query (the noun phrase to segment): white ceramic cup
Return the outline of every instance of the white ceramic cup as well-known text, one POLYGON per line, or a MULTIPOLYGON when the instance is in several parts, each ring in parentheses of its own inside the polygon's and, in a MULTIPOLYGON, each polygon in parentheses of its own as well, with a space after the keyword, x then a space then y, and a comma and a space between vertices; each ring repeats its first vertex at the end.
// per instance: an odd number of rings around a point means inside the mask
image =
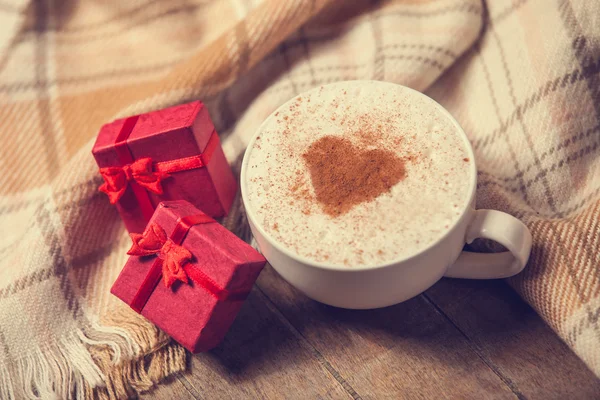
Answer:
MULTIPOLYGON (((353 309, 368 309, 394 305, 422 293, 443 277, 479 279, 489 279, 510 277, 522 271, 530 255, 532 240, 529 230, 521 221, 510 215, 496 210, 475 210, 476 168, 474 162, 469 185, 471 189, 469 206, 462 210, 461 216, 448 231, 428 247, 411 257, 399 259, 380 265, 357 267, 332 266, 316 262, 293 253, 268 235, 258 221, 248 200, 247 177, 248 154, 245 155, 241 171, 241 192, 251 230, 262 253, 276 271, 288 282, 312 299, 334 306, 353 309), (491 239, 503 245, 509 251, 489 254, 462 251, 465 243, 470 243, 477 238, 491 239)), ((457 135, 461 135, 466 144, 471 160, 475 160, 472 148, 462 128, 444 108, 436 103, 440 110, 454 122, 457 135)), ((251 149, 256 138, 263 130, 261 126, 247 147, 251 149)), ((398 89, 396 84, 387 83, 391 90, 398 89)), ((404 87, 420 97, 426 95, 404 87)))

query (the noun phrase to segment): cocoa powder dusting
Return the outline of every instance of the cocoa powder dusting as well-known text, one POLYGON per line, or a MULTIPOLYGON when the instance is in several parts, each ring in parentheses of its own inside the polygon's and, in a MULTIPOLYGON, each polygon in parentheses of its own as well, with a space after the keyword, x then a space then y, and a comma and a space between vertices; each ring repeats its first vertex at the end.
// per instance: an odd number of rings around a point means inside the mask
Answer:
POLYGON ((392 187, 403 179, 406 173, 404 161, 393 152, 380 149, 374 149, 368 150, 354 145, 349 140, 334 136, 325 136, 313 143, 303 155, 309 171, 316 198, 323 208, 324 212, 332 216, 338 216, 348 211, 357 204, 373 200, 382 194, 390 191, 392 187))

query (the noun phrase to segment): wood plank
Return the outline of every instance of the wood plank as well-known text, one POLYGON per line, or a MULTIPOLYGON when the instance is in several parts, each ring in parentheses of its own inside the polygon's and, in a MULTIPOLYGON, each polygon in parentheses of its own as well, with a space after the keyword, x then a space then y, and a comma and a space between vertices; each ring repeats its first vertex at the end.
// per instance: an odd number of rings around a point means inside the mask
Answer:
POLYGON ((189 372, 160 387, 147 398, 183 399, 218 398, 437 398, 517 398, 526 399, 571 398, 575 399, 600 398, 600 382, 539 317, 502 281, 442 280, 422 296, 399 305, 378 310, 362 311, 341 310, 314 302, 293 289, 268 266, 260 277, 258 283, 223 344, 210 353, 192 357, 189 372))
POLYGON ((567 398, 572 399, 585 399, 600 398, 600 381, 570 349, 516 293, 502 281, 443 280, 426 292, 427 297, 471 340, 478 353, 512 388, 517 393, 529 399, 567 398))
POLYGON ((221 345, 210 352, 192 356, 189 372, 179 377, 180 381, 185 385, 196 398, 240 399, 251 398, 270 399, 293 398, 321 398, 350 399, 351 397, 335 377, 336 372, 319 357, 303 338, 297 334, 289 324, 268 301, 264 295, 255 288, 245 303, 234 324, 221 345))
POLYGON ((150 391, 143 393, 138 397, 143 400, 193 400, 197 399, 184 385, 180 380, 178 375, 169 378, 162 382, 150 391))
POLYGON ((323 305, 303 296, 281 279, 269 266, 261 275, 257 284, 298 331, 332 366, 357 395, 363 398, 481 398, 517 398, 517 396, 498 374, 479 357, 468 339, 423 296, 386 309, 360 311, 339 309, 323 305))

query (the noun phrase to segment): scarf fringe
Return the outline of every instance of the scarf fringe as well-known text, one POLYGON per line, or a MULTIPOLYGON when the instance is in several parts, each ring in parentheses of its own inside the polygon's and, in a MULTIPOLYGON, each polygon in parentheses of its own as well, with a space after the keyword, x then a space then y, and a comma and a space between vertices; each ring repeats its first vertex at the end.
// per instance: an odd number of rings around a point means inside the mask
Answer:
POLYGON ((38 347, 30 353, 23 357, 13 366, 0 363, 0 370, 9 372, 4 376, 2 392, 3 398, 12 399, 60 399, 83 398, 85 385, 96 386, 105 384, 106 376, 94 361, 86 345, 79 337, 84 334, 80 331, 62 338, 59 342, 38 347))
POLYGON ((13 389, 13 386, 11 382, 11 378, 10 371, 7 364, 0 361, 0 399, 14 399, 15 397, 13 389))
POLYGON ((184 372, 186 368, 187 356, 186 350, 172 341, 166 345, 144 357, 142 357, 130 362, 125 362, 117 367, 113 367, 110 374, 107 378, 107 386, 93 389, 93 398, 105 400, 114 399, 135 398, 140 393, 146 392, 151 389, 166 377, 177 373, 184 372))
POLYGON ((166 377, 186 370, 187 354, 183 348, 170 340, 165 334, 139 316, 135 317, 130 311, 118 318, 120 323, 113 327, 94 325, 85 330, 77 330, 56 343, 41 346, 23 357, 14 365, 0 358, 0 399, 14 400, 26 398, 39 399, 82 399, 86 398, 115 399, 137 397, 138 393, 149 390, 166 377))

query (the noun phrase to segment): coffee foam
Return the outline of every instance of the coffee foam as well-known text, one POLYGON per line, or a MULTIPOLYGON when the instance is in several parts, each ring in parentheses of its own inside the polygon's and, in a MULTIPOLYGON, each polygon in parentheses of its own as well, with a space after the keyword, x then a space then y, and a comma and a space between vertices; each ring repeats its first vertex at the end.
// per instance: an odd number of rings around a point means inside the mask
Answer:
POLYGON ((474 170, 469 150, 454 123, 435 102, 404 87, 378 82, 345 82, 324 86, 298 96, 282 106, 264 122, 258 135, 245 156, 246 170, 245 195, 248 207, 266 233, 293 253, 319 263, 337 266, 374 266, 411 256, 426 248, 446 233, 458 219, 469 200, 474 170), (342 136, 362 149, 388 149, 405 160, 406 176, 386 193, 369 202, 358 204, 342 215, 334 217, 327 214, 316 200, 308 169, 302 156, 313 142, 324 136, 342 136))

